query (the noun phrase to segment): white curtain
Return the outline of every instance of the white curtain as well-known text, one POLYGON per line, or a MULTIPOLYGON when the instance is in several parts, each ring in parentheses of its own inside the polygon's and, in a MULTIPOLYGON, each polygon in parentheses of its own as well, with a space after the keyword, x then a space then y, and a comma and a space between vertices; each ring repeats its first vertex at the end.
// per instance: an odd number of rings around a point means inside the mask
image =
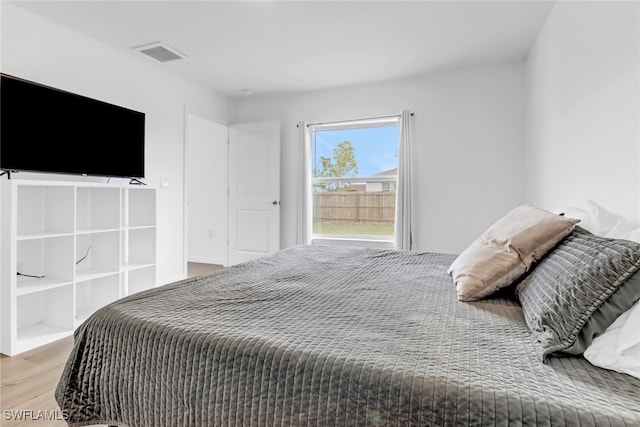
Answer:
POLYGON ((402 111, 399 124, 398 179, 397 178, 396 200, 395 235, 394 248, 401 250, 412 250, 412 229, 413 219, 411 173, 412 146, 411 139, 411 113, 407 111, 402 111))
POLYGON ((312 224, 312 199, 311 176, 311 140, 309 127, 307 121, 298 123, 299 143, 300 149, 298 171, 298 183, 297 226, 297 232, 296 243, 300 245, 311 243, 312 224))

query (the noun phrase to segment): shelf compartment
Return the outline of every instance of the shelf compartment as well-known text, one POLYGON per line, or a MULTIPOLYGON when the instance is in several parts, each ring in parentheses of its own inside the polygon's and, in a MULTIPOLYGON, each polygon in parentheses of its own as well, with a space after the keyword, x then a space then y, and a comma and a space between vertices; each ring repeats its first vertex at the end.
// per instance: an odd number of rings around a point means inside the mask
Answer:
POLYGON ((143 227, 141 228, 130 229, 126 240, 127 244, 127 251, 122 255, 126 258, 123 261, 123 265, 130 266, 150 264, 155 264, 156 256, 156 231, 155 227, 143 227))
POLYGON ((42 291, 56 288, 72 284, 72 282, 63 280, 51 279, 41 278, 43 279, 19 276, 17 282, 17 295, 19 296, 42 291))
POLYGON ((147 268, 152 267, 156 266, 155 265, 154 263, 146 262, 128 262, 122 265, 123 270, 130 271, 147 268))
POLYGON ((137 230, 152 229, 156 229, 156 227, 154 226, 134 226, 127 229, 132 230, 137 230))
POLYGON ((118 274, 119 270, 110 270, 88 269, 84 270, 80 268, 76 273, 76 282, 83 282, 101 278, 104 277, 113 275, 118 274))
POLYGON ((120 253, 119 231, 114 231, 110 232, 100 232, 76 235, 76 259, 75 263, 76 271, 76 281, 90 280, 101 277, 117 273, 120 271, 119 263, 120 253))
POLYGON ((91 234, 108 233, 119 231, 119 229, 115 228, 114 229, 88 230, 78 230, 77 235, 87 235, 91 234))
POLYGON ((77 283, 76 288, 76 300, 75 323, 76 327, 83 322, 96 311, 100 308, 120 298, 120 274, 113 274, 111 275, 77 283))
POLYGON ((153 288, 155 287, 156 279, 156 275, 155 266, 151 266, 132 270, 127 273, 128 277, 127 281, 128 285, 128 295, 132 294, 153 288))
POLYGON ((16 240, 20 241, 23 240, 27 240, 42 239, 60 237, 68 236, 72 236, 74 233, 68 233, 46 232, 40 232, 36 233, 28 233, 17 235, 16 240))
POLYGON ((128 219, 127 226, 131 227, 154 226, 156 225, 156 192, 149 189, 128 189, 128 219))
POLYGON ((17 236, 40 235, 50 235, 72 233, 74 229, 73 188, 65 186, 44 186, 18 185, 17 190, 17 236))
POLYGON ((73 299, 73 285, 68 285, 52 289, 22 295, 17 297, 17 345, 18 353, 38 346, 70 335, 74 330, 73 299))
POLYGON ((79 187, 77 190, 77 199, 76 203, 77 217, 77 232, 88 232, 104 230, 112 230, 120 228, 120 188, 87 188, 79 187))
POLYGON ((67 236, 17 241, 17 260, 16 273, 32 276, 45 276, 41 278, 26 277, 18 275, 16 285, 18 295, 29 293, 34 289, 48 289, 72 282, 74 275, 73 253, 74 253, 73 236, 67 236))

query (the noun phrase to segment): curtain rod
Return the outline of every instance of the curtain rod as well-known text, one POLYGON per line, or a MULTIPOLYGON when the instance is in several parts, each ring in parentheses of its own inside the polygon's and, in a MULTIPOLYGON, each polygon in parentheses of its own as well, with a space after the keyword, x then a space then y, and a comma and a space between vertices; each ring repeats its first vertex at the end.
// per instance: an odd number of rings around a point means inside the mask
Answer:
MULTIPOLYGON (((336 124, 353 122, 369 120, 389 119, 390 118, 400 117, 401 113, 397 114, 381 116, 368 117, 356 119, 341 120, 325 122, 308 123, 307 126, 317 126, 329 124, 336 124)), ((415 115, 412 111, 409 116, 413 117, 415 115)), ((300 125, 296 125, 297 128, 300 125)))

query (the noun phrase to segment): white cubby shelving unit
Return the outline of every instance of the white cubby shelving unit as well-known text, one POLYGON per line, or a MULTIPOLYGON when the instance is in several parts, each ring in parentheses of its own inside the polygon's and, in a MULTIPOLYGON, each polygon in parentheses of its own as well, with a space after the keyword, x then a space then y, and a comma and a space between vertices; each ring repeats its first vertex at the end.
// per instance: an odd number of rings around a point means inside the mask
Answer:
POLYGON ((0 290, 1 353, 11 356, 72 334, 75 328, 101 307, 127 295, 156 287, 156 189, 144 186, 3 179, 2 184, 2 234, 2 256, 0 272, 1 285, 0 290))

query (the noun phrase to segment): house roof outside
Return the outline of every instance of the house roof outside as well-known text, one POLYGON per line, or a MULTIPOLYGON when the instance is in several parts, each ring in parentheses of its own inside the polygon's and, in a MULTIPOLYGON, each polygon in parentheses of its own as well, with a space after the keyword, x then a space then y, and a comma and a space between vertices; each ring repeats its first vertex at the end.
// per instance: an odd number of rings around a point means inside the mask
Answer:
MULTIPOLYGON (((368 184, 362 183, 364 184, 354 184, 350 187, 350 191, 359 192, 365 192, 369 189, 368 184)), ((394 168, 373 175, 371 175, 375 177, 390 176, 397 176, 398 168, 394 168)))
POLYGON ((374 175, 372 176, 397 176, 398 172, 398 168, 392 168, 394 169, 387 170, 374 175))

